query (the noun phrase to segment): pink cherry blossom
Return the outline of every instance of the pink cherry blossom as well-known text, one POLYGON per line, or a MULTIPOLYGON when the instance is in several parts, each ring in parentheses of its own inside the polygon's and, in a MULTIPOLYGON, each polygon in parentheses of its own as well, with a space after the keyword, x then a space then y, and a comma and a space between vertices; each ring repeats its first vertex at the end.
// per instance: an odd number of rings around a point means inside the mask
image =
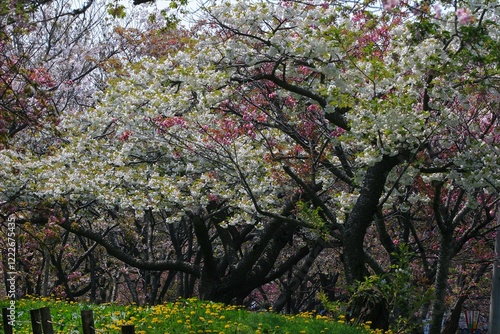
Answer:
POLYGON ((434 5, 435 16, 438 20, 439 19, 442 17, 442 12, 441 5, 440 7, 437 3, 436 5, 434 5))
POLYGON ((459 8, 456 12, 457 19, 459 24, 464 25, 468 24, 472 22, 474 18, 469 9, 465 8, 459 8))
POLYGON ((384 8, 385 10, 389 10, 393 9, 398 6, 400 1, 398 0, 386 0, 383 2, 384 8))
POLYGON ((121 135, 119 139, 122 141, 127 141, 132 133, 130 130, 125 130, 121 135))

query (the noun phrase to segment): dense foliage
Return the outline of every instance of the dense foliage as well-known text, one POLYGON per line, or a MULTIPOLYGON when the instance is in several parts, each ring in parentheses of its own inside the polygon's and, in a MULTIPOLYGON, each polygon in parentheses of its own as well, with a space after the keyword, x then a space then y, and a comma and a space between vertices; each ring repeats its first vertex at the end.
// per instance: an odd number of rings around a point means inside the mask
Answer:
MULTIPOLYGON (((271 303, 277 311, 319 307, 315 292, 323 290, 324 304, 349 299, 340 305, 361 322, 370 321, 376 327, 418 331, 423 319, 431 316, 431 333, 440 333, 445 311, 450 311, 445 330, 456 330, 458 315, 467 298, 484 294, 485 273, 493 257, 491 242, 494 235, 500 156, 498 124, 500 71, 499 6, 493 2, 362 2, 237 1, 206 5, 190 27, 176 27, 160 16, 151 15, 136 28, 121 25, 111 34, 118 43, 99 46, 99 50, 115 49, 97 68, 103 79, 101 86, 92 83, 93 95, 88 104, 48 103, 52 96, 69 96, 48 69, 46 59, 28 68, 22 78, 32 78, 15 89, 3 88, 3 129, 12 128, 20 109, 25 128, 33 118, 45 129, 34 134, 15 127, 2 137, 2 216, 16 215, 23 232, 42 230, 35 247, 57 266, 57 283, 66 294, 76 296, 101 287, 105 298, 105 286, 126 283, 134 300, 160 302, 175 285, 179 294, 232 303, 271 303), (24 108, 27 97, 36 108, 24 108), (57 120, 44 119, 57 111, 57 120), (97 269, 93 256, 103 260, 97 269), (34 145, 25 138, 39 138, 34 145), (46 143, 42 151, 36 145, 46 143)), ((16 76, 8 59, 3 64, 2 84, 9 88, 16 76)), ((68 61, 82 66, 78 59, 68 61)))

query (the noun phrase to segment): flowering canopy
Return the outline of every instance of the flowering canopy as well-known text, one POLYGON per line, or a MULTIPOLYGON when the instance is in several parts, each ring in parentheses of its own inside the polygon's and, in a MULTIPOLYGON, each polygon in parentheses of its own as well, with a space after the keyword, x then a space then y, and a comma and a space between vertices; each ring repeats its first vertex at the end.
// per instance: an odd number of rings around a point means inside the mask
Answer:
MULTIPOLYGON (((414 3, 387 0, 380 9, 370 0, 364 4, 316 2, 304 4, 298 2, 238 1, 208 7, 204 18, 194 28, 189 47, 181 48, 165 57, 145 57, 115 73, 95 108, 64 114, 58 127, 66 143, 41 158, 6 150, 0 152, 4 163, 1 171, 8 181, 7 190, 23 192, 26 197, 73 204, 98 203, 97 210, 128 210, 140 217, 145 211, 164 212, 166 222, 179 221, 184 215, 202 210, 211 202, 227 202, 231 212, 220 224, 224 227, 247 222, 265 228, 266 219, 278 217, 303 227, 319 227, 304 208, 287 217, 280 216, 283 206, 298 192, 306 194, 311 206, 316 209, 330 237, 342 241, 345 251, 348 280, 361 279, 365 272, 364 237, 377 211, 395 207, 407 212, 414 203, 428 203, 433 182, 440 182, 450 189, 463 189, 469 207, 478 207, 480 195, 498 192, 500 155, 498 124, 500 105, 500 75, 499 6, 489 1, 461 3, 455 8, 446 2, 414 3)), ((104 215, 94 223, 107 224, 104 215)))
MULTIPOLYGON (((240 3, 211 7, 209 20, 218 26, 203 25, 195 46, 164 60, 144 60, 131 66, 126 74, 113 79, 99 106, 82 113, 64 115, 60 125, 69 143, 42 161, 23 159, 22 166, 18 166, 13 152, 3 152, 7 161, 31 178, 32 190, 38 197, 55 199, 60 197, 95 199, 104 204, 142 210, 207 201, 210 195, 230 198, 245 212, 253 214, 260 205, 266 209, 277 201, 275 188, 284 183, 282 165, 288 165, 311 182, 322 182, 334 195, 330 204, 339 212, 348 212, 356 198, 367 168, 386 157, 404 155, 408 163, 403 172, 397 171, 385 188, 395 191, 393 182, 410 183, 419 170, 440 170, 439 174, 430 173, 430 178, 448 178, 469 189, 485 188, 492 192, 497 187, 498 135, 495 125, 498 110, 496 33, 495 12, 486 8, 465 27, 460 12, 444 14, 427 11, 415 16, 403 10, 368 12, 355 7, 350 14, 341 6, 303 6, 293 2, 276 3, 240 3), (336 180, 344 181, 349 187, 339 187, 336 180), (477 35, 481 43, 472 39, 477 35)), ((338 223, 342 223, 344 216, 337 214, 338 223)))

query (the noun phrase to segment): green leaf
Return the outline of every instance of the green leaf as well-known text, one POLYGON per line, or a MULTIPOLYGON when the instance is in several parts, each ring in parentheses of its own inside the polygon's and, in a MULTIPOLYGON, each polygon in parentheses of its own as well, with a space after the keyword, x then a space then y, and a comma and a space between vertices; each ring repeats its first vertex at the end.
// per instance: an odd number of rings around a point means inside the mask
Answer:
POLYGON ((113 18, 117 18, 122 19, 126 17, 126 15, 125 6, 121 5, 117 5, 109 4, 107 6, 107 10, 108 14, 112 16, 113 18))

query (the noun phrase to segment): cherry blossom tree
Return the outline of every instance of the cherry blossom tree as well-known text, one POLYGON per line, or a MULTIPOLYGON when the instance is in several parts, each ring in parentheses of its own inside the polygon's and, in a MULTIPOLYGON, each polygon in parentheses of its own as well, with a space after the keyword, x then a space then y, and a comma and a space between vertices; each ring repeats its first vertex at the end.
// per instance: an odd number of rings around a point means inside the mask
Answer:
MULTIPOLYGON (((57 128, 64 141, 49 156, 24 155, 22 163, 3 151, 6 171, 17 170, 11 189, 51 203, 58 213, 60 226, 104 246, 111 255, 140 270, 184 272, 199 281, 200 297, 240 303, 255 289, 278 278, 295 266, 289 281, 303 282, 315 259, 323 250, 340 245, 345 284, 355 286, 374 274, 397 278, 398 242, 406 243, 415 255, 407 270, 426 279, 424 287, 435 289, 432 301, 419 310, 432 315, 431 333, 439 333, 446 308, 447 285, 457 262, 477 242, 487 240, 494 226, 492 211, 497 202, 499 154, 498 140, 499 82, 498 5, 485 2, 466 3, 350 2, 241 1, 210 5, 187 39, 172 39, 178 50, 168 48, 166 55, 141 50, 141 56, 117 66, 95 106, 60 118, 57 128), (195 236, 191 245, 175 246, 171 226, 187 228, 195 236), (116 219, 130 215, 133 219, 116 219)), ((355 317, 371 321, 374 327, 388 328, 391 314, 383 297, 365 309, 355 300, 351 305, 355 317)), ((133 37, 128 30, 120 35, 127 40, 133 37)))
MULTIPOLYGON (((1 30, 0 91, 2 95, 0 106, 0 149, 2 153, 2 164, 11 161, 22 161, 25 154, 41 157, 49 154, 63 141, 56 128, 61 116, 66 113, 72 114, 93 104, 95 92, 103 88, 104 76, 102 65, 120 50, 118 45, 109 44, 107 35, 112 33, 109 20, 104 20, 107 15, 103 2, 87 2, 79 7, 73 2, 57 0, 30 4, 23 2, 1 2, 1 30)), ((60 287, 67 297, 82 295, 78 288, 72 291, 66 277, 73 271, 72 264, 81 263, 92 265, 91 247, 83 240, 74 239, 73 245, 69 247, 71 237, 57 225, 49 203, 21 192, 24 180, 16 179, 16 170, 2 169, 2 177, 0 209, 3 224, 16 215, 19 229, 18 248, 19 272, 23 273, 17 281, 20 296, 27 294, 47 295, 60 287)))

